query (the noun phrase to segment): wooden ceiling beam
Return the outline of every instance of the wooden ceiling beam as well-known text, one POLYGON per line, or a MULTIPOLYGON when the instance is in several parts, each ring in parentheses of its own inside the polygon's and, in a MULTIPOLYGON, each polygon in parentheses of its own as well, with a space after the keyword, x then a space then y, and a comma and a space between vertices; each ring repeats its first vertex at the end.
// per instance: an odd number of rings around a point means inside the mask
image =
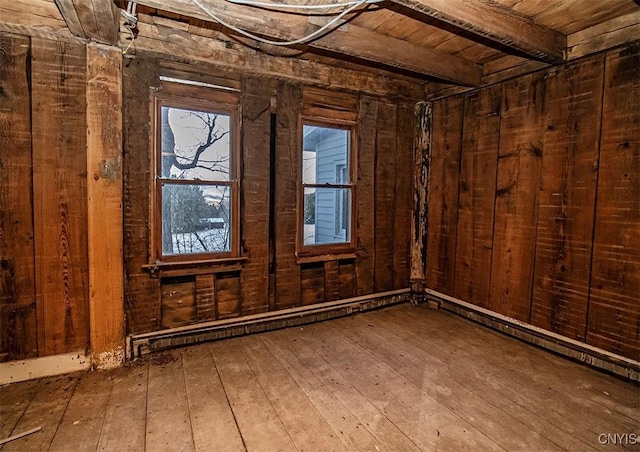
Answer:
POLYGON ((88 38, 95 41, 111 45, 116 45, 118 41, 119 13, 117 8, 112 0, 54 0, 71 33, 76 36, 82 38, 88 38))
POLYGON ((566 36, 554 30, 536 23, 530 18, 492 0, 390 0, 423 15, 445 22, 467 32, 484 38, 548 63, 559 63, 564 60, 567 40, 566 36))
MULTIPOLYGON (((371 30, 348 23, 335 31, 327 34, 308 44, 311 49, 315 48, 364 60, 467 86, 479 86, 483 68, 474 62, 378 33, 371 30)), ((200 0, 204 5, 229 24, 254 34, 281 40, 292 40, 305 36, 319 28, 314 19, 312 24, 307 16, 295 14, 285 14, 235 4, 221 0, 200 0)), ((216 21, 191 0, 137 0, 138 4, 181 15, 211 22, 216 21)))

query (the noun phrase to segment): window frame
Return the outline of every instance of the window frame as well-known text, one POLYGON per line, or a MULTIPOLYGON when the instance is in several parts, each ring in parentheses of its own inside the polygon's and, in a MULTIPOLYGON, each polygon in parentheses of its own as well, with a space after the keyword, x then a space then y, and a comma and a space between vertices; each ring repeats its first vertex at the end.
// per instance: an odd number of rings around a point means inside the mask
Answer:
POLYGON ((221 91, 212 88, 183 85, 164 81, 161 89, 152 93, 151 110, 153 121, 152 127, 151 178, 150 222, 151 248, 151 262, 155 264, 223 262, 240 257, 240 204, 241 150, 240 146, 241 124, 241 114, 238 95, 234 93, 221 91), (230 119, 230 172, 228 180, 203 181, 198 179, 188 179, 180 182, 162 177, 162 107, 169 107, 228 115, 230 119), (229 251, 174 254, 164 254, 162 247, 162 234, 163 224, 162 209, 163 205, 162 188, 167 181, 172 185, 222 185, 230 187, 231 194, 230 207, 231 211, 230 220, 230 247, 229 251))
POLYGON ((335 255, 345 255, 354 253, 356 246, 356 232, 357 180, 357 121, 338 119, 308 115, 301 115, 298 130, 298 137, 300 161, 298 167, 299 173, 297 177, 297 231, 296 235, 297 253, 299 258, 335 255), (304 244, 304 188, 315 188, 348 188, 351 194, 350 205, 349 234, 349 240, 344 242, 313 244, 304 244), (349 182, 340 184, 309 184, 303 182, 304 160, 304 125, 346 130, 349 131, 348 138, 348 158, 347 156, 349 182))

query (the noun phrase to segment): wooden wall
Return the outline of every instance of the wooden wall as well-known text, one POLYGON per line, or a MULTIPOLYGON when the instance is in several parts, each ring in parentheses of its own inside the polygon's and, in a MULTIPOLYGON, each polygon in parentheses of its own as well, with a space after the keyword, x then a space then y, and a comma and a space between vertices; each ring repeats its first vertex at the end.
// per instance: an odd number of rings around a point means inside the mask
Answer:
POLYGON ((434 102, 428 230, 427 287, 574 339, 635 359, 640 357, 640 117, 639 46, 638 42, 565 65, 434 102))
POLYGON ((86 348, 89 342, 87 257, 86 120, 86 50, 84 44, 0 34, 0 361, 64 353, 86 348))
POLYGON ((236 73, 199 63, 200 68, 162 60, 156 55, 139 53, 124 67, 124 166, 125 304, 128 333, 137 333, 330 301, 409 287, 409 244, 412 154, 414 126, 413 101, 393 100, 369 94, 311 89, 302 83, 254 74, 236 73), (242 115, 241 236, 241 255, 247 259, 238 264, 197 266, 150 273, 150 184, 151 180, 150 131, 150 90, 160 87, 160 74, 167 73, 204 81, 213 76, 239 88, 242 115), (357 146, 356 229, 357 249, 354 256, 332 257, 314 262, 303 261, 296 258, 297 180, 300 163, 298 125, 305 108, 316 113, 321 110, 339 115, 346 104, 356 111, 358 140, 357 146))

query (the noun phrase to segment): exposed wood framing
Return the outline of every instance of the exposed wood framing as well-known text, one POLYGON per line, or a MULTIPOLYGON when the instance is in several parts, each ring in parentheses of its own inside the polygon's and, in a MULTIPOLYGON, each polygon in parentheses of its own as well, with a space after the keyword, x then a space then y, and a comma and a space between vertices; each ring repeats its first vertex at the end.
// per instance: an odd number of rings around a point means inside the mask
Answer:
POLYGON ((422 97, 420 85, 389 77, 380 77, 369 73, 335 67, 307 60, 295 58, 282 58, 266 54, 233 42, 217 40, 195 35, 175 29, 171 29, 164 26, 144 23, 151 18, 141 16, 138 25, 138 34, 130 53, 145 51, 164 58, 170 55, 189 63, 195 62, 213 65, 217 68, 233 72, 244 71, 249 74, 257 74, 307 83, 313 85, 353 91, 364 91, 369 93, 416 99, 422 97))
POLYGON ((413 218, 411 224, 411 266, 410 279, 413 293, 422 293, 426 283, 427 233, 428 205, 428 188, 431 142, 432 108, 432 104, 428 102, 420 102, 415 106, 416 127, 414 151, 413 190, 413 218))
POLYGON ((560 33, 536 23, 528 17, 518 13, 509 8, 491 0, 392 0, 395 2, 427 16, 443 21, 470 33, 490 40, 546 62, 553 63, 563 62, 566 45, 566 37, 560 33))
MULTIPOLYGON (((481 70, 480 65, 462 58, 420 46, 361 27, 349 24, 348 33, 340 30, 325 35, 313 41, 309 46, 316 48, 418 73, 460 84, 477 86, 480 82, 481 70)), ((280 40, 290 40, 305 36, 319 28, 303 16, 290 14, 285 15, 262 10, 258 12, 254 9, 229 3, 220 6, 219 1, 203 0, 203 4, 230 24, 252 33, 268 36, 280 40)), ((214 20, 191 0, 141 0, 139 4, 207 21, 214 20)))
POLYGON ((123 266, 122 167, 122 80, 121 76, 122 56, 118 49, 99 45, 87 45, 87 163, 89 284, 90 340, 94 365, 104 368, 120 365, 124 358, 123 343, 124 339, 123 266))
POLYGON ((119 14, 117 8, 112 0, 54 0, 69 29, 74 35, 83 38, 89 38, 99 42, 113 45, 117 43, 118 37, 119 14))

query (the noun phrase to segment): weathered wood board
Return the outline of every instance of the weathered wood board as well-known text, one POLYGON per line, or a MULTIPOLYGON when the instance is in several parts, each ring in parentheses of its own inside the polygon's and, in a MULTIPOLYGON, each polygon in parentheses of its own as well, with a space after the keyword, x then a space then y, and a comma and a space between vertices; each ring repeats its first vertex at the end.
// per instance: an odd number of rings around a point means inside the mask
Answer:
POLYGON ((35 264, 39 354, 44 356, 86 348, 89 338, 87 221, 86 94, 86 51, 84 45, 33 38, 31 48, 32 60, 31 64, 32 108, 33 182, 35 264))
POLYGON ((433 104, 433 134, 431 143, 428 217, 427 260, 426 275, 428 286, 448 295, 453 295, 455 265, 458 188, 463 112, 463 97, 452 97, 433 104))
POLYGON ((539 188, 541 173, 542 151, 542 128, 546 87, 543 74, 533 74, 504 83, 503 90, 495 199, 495 214, 489 306, 494 311, 524 321, 529 321, 539 188))
POLYGON ((638 69, 640 47, 637 43, 622 49, 608 52, 605 59, 604 101, 598 177, 592 270, 586 341, 589 343, 640 361, 640 305, 639 300, 640 284, 640 135, 638 131, 640 120, 640 73, 638 69))
POLYGON ((493 244, 493 233, 495 192, 501 109, 501 86, 493 86, 465 95, 462 152, 460 166, 459 201, 457 231, 454 296, 460 299, 474 303, 484 307, 488 307, 491 263, 493 244))
POLYGON ((571 338, 584 341, 591 259, 597 167, 593 164, 598 161, 602 91, 603 63, 601 56, 573 65, 553 73, 547 78, 547 100, 543 141, 542 175, 540 185, 539 212, 537 226, 531 321, 535 325, 571 338))
POLYGON ((30 59, 29 50, 30 38, 12 36, 0 33, 0 88, 2 92, 0 107, 0 190, 0 361, 20 359, 35 357, 38 351, 36 317, 34 259, 32 177, 31 118, 30 113, 29 74, 30 59))

